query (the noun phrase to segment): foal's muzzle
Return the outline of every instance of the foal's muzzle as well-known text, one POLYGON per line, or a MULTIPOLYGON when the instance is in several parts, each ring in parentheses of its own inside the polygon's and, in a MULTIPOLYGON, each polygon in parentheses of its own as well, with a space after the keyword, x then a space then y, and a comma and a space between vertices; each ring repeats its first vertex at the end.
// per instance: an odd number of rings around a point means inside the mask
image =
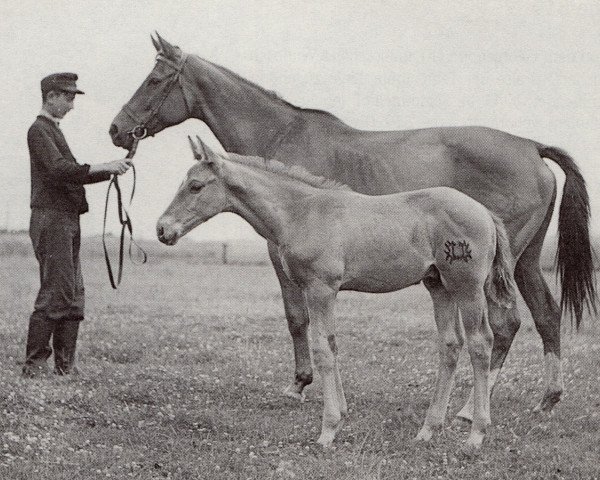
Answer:
POLYGON ((180 224, 168 221, 166 218, 160 217, 157 224, 156 230, 159 241, 167 245, 175 245, 181 236, 181 226, 180 224))

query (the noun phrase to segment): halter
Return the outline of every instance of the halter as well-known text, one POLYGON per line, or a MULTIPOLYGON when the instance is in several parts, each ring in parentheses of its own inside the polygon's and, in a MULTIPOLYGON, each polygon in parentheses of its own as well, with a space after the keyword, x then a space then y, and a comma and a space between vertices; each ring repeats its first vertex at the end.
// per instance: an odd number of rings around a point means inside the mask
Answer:
MULTIPOLYGON (((129 257, 133 261, 132 249, 135 244, 141 263, 145 263, 147 259, 147 253, 133 240, 133 225, 127 209, 123 204, 121 190, 118 180, 118 176, 114 174, 108 186, 105 204, 102 239, 106 265, 111 286, 116 289, 120 283, 122 278, 124 251, 124 240, 126 231, 129 231, 129 257), (116 280, 113 272, 105 240, 106 224, 108 212, 108 204, 110 196, 110 189, 114 185, 117 195, 117 203, 118 217, 121 228, 118 271, 116 280)), ((165 63, 174 70, 174 74, 158 103, 145 118, 139 118, 126 104, 122 109, 124 113, 130 117, 136 125, 128 133, 133 139, 133 143, 126 157, 131 160, 135 154, 139 141, 148 136, 148 125, 155 117, 177 83, 181 88, 186 108, 190 115, 191 110, 183 83, 181 73, 187 59, 187 54, 182 53, 178 64, 158 53, 156 60, 165 63)), ((131 206, 135 190, 136 178, 135 168, 132 163, 133 179, 133 184, 129 202, 129 206, 131 206)))
POLYGON ((180 86, 183 95, 184 101, 188 115, 191 115, 191 109, 183 82, 182 72, 188 57, 187 53, 182 52, 180 59, 177 63, 171 60, 159 53, 156 57, 156 61, 164 63, 173 69, 174 73, 167 86, 161 99, 152 110, 143 118, 138 117, 136 113, 127 105, 123 107, 122 111, 133 120, 136 125, 127 133, 132 136, 134 140, 140 140, 148 136, 148 125, 156 116, 176 84, 180 86))

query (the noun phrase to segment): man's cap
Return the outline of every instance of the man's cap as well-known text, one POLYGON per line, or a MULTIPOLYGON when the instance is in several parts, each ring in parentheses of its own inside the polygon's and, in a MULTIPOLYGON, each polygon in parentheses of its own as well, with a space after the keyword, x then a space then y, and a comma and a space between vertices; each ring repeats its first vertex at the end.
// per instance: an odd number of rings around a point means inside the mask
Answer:
POLYGON ((83 94, 85 93, 77 88, 76 83, 78 75, 74 73, 63 72, 65 73, 56 73, 49 75, 41 80, 41 89, 43 94, 53 90, 73 93, 78 94, 83 94))

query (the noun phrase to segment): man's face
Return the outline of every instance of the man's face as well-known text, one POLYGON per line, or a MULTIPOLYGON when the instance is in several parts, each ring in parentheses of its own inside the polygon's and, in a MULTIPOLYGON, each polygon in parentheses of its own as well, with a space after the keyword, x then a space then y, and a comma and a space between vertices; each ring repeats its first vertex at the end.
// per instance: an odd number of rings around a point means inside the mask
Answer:
POLYGON ((48 93, 45 105, 50 114, 57 118, 62 119, 74 106, 75 93, 60 91, 52 91, 48 93))

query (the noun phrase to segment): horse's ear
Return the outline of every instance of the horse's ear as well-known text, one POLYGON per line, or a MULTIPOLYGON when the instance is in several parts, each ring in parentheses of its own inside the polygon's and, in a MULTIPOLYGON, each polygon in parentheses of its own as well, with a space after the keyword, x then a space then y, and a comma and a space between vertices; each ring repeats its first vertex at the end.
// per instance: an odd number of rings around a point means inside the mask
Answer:
POLYGON ((174 46, 164 39, 156 32, 157 39, 160 45, 160 50, 165 57, 175 61, 179 57, 178 47, 174 46))
MULTIPOLYGON (((158 40, 153 37, 151 33, 151 39, 154 46, 157 51, 157 52, 161 51, 161 46, 158 40)), ((156 35, 158 35, 157 31, 156 33, 155 31, 156 35)))

